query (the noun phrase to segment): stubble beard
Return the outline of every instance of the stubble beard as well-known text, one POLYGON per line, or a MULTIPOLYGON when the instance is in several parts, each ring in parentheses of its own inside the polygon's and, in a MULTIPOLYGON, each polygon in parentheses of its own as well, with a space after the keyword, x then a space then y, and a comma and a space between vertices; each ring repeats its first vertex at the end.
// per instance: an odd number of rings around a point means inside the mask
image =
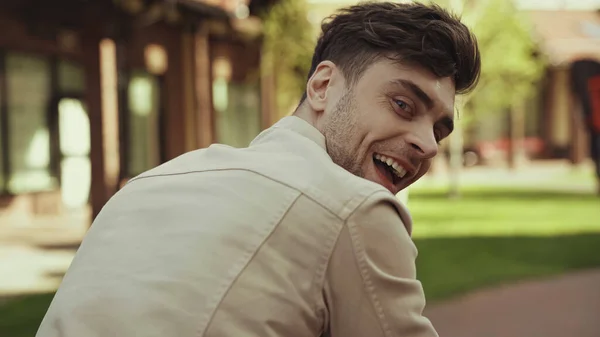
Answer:
POLYGON ((361 144, 355 144, 357 140, 353 140, 353 135, 358 135, 357 121, 358 117, 358 113, 354 96, 349 89, 337 103, 335 108, 325 124, 323 132, 326 142, 327 152, 335 163, 356 176, 364 177, 364 173, 362 167, 358 147, 361 144))

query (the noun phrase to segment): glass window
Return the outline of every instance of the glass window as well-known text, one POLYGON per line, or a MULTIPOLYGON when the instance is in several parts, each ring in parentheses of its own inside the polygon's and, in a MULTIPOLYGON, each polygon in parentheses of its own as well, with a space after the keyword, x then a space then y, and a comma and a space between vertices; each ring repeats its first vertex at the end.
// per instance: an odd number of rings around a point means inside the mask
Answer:
POLYGON ((9 136, 8 140, 9 164, 9 173, 8 190, 13 193, 20 193, 52 189, 56 184, 56 180, 52 175, 50 168, 50 142, 49 129, 47 125, 47 115, 50 99, 51 83, 50 78, 51 74, 49 60, 40 57, 17 53, 8 53, 5 60, 7 91, 8 121, 9 136))
POLYGON ((90 135, 90 121, 84 105, 80 100, 75 99, 65 98, 60 101, 58 105, 59 135, 59 145, 61 156, 60 168, 61 170, 61 189, 62 199, 65 206, 75 208, 84 206, 88 201, 91 188, 91 164, 89 156, 91 148, 90 135))
POLYGON ((129 177, 133 177, 154 167, 161 163, 160 152, 160 84, 158 78, 146 72, 140 71, 132 72, 128 88, 128 99, 127 134, 126 141, 128 142, 126 147, 127 173, 129 177))
POLYGON ((258 84, 233 83, 227 83, 225 79, 217 78, 213 84, 213 98, 216 117, 215 125, 216 123, 217 142, 236 147, 247 147, 250 143, 261 131, 261 113, 260 90, 258 84))
POLYGON ((58 63, 58 87, 59 91, 63 94, 83 94, 85 89, 85 84, 84 69, 80 64, 73 62, 65 60, 60 60, 58 63))
MULTIPOLYGON (((0 108, 0 193, 5 191, 6 185, 4 167, 5 148, 4 145, 4 126, 3 124, 4 116, 1 115, 5 112, 0 108)), ((3 97, 4 92, 0 89, 0 107, 1 107, 5 99, 4 95, 3 97)), ((2 65, 0 63, 0 68, 2 65)))

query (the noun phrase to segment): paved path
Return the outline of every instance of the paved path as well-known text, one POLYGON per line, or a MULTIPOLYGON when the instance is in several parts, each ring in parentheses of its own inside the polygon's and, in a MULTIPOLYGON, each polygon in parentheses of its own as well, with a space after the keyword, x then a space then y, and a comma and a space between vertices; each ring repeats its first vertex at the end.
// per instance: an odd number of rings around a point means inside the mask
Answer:
POLYGON ((441 337, 600 337, 600 269, 595 270, 579 272, 542 281, 535 281, 475 292, 461 298, 431 306, 426 309, 425 315, 430 318, 441 337))
POLYGON ((13 219, 0 218, 0 300, 4 297, 23 294, 52 291, 56 289, 73 258, 75 251, 88 228, 88 221, 85 214, 78 215, 72 218, 56 218, 50 217, 34 219, 27 218, 13 219))

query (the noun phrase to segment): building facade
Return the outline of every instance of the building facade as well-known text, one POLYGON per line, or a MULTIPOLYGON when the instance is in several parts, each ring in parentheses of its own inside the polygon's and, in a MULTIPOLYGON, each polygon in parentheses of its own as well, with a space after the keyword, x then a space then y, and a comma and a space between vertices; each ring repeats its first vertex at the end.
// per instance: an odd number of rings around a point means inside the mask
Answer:
POLYGON ((585 60, 600 62, 600 11, 591 10, 555 10, 533 11, 528 12, 533 24, 533 35, 539 44, 548 61, 545 77, 539 92, 540 102, 537 109, 532 112, 538 114, 539 133, 545 144, 543 156, 551 158, 565 158, 576 164, 581 162, 589 156, 588 129, 582 107, 588 102, 582 102, 581 98, 588 89, 579 86, 575 86, 572 80, 573 74, 573 65, 580 61, 585 60))
POLYGON ((179 0, 173 1, 152 0, 76 1, 6 0, 0 4, 0 111, 0 226, 15 220, 36 217, 58 217, 80 212, 93 218, 107 201, 129 178, 188 151, 207 146, 215 141, 242 147, 271 122, 269 80, 262 77, 260 71, 261 23, 255 14, 271 5, 270 1, 179 0))

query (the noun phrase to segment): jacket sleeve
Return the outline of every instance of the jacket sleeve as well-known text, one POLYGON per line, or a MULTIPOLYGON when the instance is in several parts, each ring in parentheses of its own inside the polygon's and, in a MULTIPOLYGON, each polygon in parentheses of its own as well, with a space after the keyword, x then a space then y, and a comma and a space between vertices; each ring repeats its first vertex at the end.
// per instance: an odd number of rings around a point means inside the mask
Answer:
POLYGON ((332 253, 324 284, 324 293, 327 309, 328 334, 332 337, 378 337, 434 337, 438 336, 429 320, 422 315, 425 303, 424 293, 421 284, 416 278, 415 260, 418 252, 409 235, 410 218, 406 212, 406 227, 399 214, 405 211, 394 206, 395 201, 379 192, 367 199, 346 221, 332 253))

